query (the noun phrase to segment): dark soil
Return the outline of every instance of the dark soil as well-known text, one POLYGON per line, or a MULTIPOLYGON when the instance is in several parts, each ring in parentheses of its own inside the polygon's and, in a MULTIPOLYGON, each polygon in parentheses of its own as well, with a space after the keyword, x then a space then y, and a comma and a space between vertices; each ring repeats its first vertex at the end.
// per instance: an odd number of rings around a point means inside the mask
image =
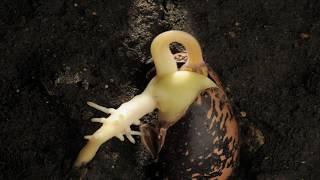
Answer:
POLYGON ((149 47, 153 38, 163 31, 174 29, 183 30, 191 33, 200 41, 206 61, 220 76, 233 103, 241 128, 242 144, 240 166, 237 172, 237 179, 319 179, 320 173, 320 1, 281 1, 277 0, 265 1, 233 1, 179 0, 175 1, 157 0, 115 0, 97 1, 77 0, 73 1, 57 0, 1 0, 0 5, 0 73, 0 179, 78 179, 82 177, 89 179, 136 179, 128 174, 136 163, 129 157, 142 155, 133 153, 141 146, 128 146, 128 141, 122 142, 113 140, 103 145, 96 157, 89 165, 87 169, 73 170, 71 165, 85 142, 83 135, 92 133, 98 126, 88 121, 93 116, 97 117, 103 115, 85 105, 90 100, 109 107, 116 107, 142 91, 147 83, 145 76, 151 68, 149 47), (125 157, 119 157, 117 146, 124 146, 120 151, 125 157))

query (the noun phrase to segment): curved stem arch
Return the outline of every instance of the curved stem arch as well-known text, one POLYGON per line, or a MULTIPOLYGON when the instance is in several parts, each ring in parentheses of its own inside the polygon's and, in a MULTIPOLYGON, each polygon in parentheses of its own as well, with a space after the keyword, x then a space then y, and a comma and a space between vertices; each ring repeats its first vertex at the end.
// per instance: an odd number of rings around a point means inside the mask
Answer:
POLYGON ((197 40, 191 35, 185 32, 176 30, 172 30, 163 33, 157 36, 153 41, 151 45, 151 53, 157 72, 157 76, 161 77, 167 74, 173 73, 173 72, 177 71, 177 65, 172 54, 170 50, 170 43, 175 42, 181 43, 185 47, 189 57, 187 64, 194 65, 203 64, 202 53, 201 48, 197 40))

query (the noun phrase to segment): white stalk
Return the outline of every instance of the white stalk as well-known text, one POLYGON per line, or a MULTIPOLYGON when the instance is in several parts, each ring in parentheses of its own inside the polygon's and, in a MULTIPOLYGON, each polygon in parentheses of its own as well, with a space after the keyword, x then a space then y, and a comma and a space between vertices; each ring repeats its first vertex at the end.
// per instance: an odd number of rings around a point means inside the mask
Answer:
POLYGON ((116 137, 122 141, 124 140, 124 135, 128 138, 130 142, 135 143, 135 141, 132 135, 140 135, 140 133, 136 131, 132 131, 130 127, 132 124, 139 125, 140 123, 139 119, 145 115, 153 111, 156 107, 156 103, 152 97, 147 93, 143 93, 136 96, 129 101, 123 104, 117 109, 107 108, 104 107, 88 101, 88 105, 103 112, 112 114, 107 118, 93 118, 92 121, 102 123, 102 125, 95 133, 84 137, 89 140, 82 150, 80 152, 74 166, 79 167, 84 164, 90 161, 95 155, 101 144, 107 141, 113 137, 116 137))

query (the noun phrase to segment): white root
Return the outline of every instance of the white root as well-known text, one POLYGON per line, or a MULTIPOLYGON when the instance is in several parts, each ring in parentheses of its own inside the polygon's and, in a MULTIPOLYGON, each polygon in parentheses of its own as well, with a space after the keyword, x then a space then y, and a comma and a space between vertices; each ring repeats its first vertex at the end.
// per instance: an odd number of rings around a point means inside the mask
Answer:
POLYGON ((88 105, 96 109, 111 115, 106 118, 92 118, 91 121, 96 122, 102 123, 102 125, 94 134, 85 136, 85 139, 89 140, 85 147, 81 150, 76 161, 75 162, 74 167, 79 167, 84 164, 90 161, 95 155, 101 144, 107 141, 113 137, 117 137, 120 141, 124 141, 124 134, 131 143, 135 143, 135 138, 134 140, 133 135, 140 135, 140 132, 131 130, 130 125, 140 125, 140 118, 146 114, 153 111, 156 107, 156 104, 153 99, 146 93, 134 97, 132 100, 121 105, 118 109, 108 108, 98 105, 92 102, 88 102, 88 105))
POLYGON ((94 108, 103 112, 107 114, 110 114, 114 112, 116 110, 113 108, 107 108, 96 104, 92 102, 87 102, 88 105, 94 108))
POLYGON ((92 118, 91 121, 92 122, 104 123, 106 120, 106 118, 92 118))

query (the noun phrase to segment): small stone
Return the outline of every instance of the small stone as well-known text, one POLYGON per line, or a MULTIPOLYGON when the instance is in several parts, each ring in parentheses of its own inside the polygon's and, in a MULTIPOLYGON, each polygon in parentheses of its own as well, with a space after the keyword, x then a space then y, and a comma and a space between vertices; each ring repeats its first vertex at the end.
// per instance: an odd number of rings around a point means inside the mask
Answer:
POLYGON ((82 83, 83 86, 85 90, 88 90, 89 88, 89 82, 86 80, 85 79, 82 83))
POLYGON ((301 33, 300 36, 302 39, 309 39, 311 37, 310 33, 301 33))
POLYGON ((189 155, 189 151, 188 150, 185 152, 185 156, 188 156, 189 155))
POLYGON ((240 114, 241 117, 243 118, 247 116, 247 113, 245 111, 241 111, 240 114))
POLYGON ((197 176, 201 176, 201 174, 200 173, 194 173, 193 175, 192 173, 192 178, 199 177, 197 176))
POLYGON ((236 37, 236 33, 232 31, 228 33, 230 37, 235 38, 236 37))

